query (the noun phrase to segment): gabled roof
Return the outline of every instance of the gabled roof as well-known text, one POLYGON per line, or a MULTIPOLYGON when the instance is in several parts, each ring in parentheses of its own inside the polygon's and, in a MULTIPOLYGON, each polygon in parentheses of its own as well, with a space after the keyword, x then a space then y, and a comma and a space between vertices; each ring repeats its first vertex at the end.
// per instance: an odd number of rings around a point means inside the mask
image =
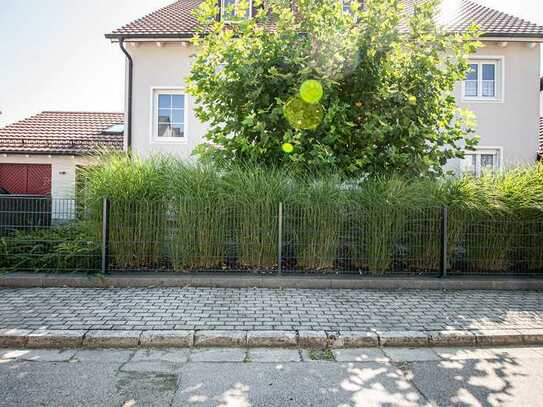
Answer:
POLYGON ((193 10, 197 8, 204 0, 179 0, 174 3, 155 11, 124 26, 115 30, 111 34, 106 34, 106 38, 116 38, 127 37, 125 38, 151 37, 155 36, 160 38, 169 37, 186 37, 191 38, 196 31, 199 25, 196 19, 193 15, 193 10))
MULTIPOLYGON (((484 37, 514 37, 543 38, 543 27, 528 21, 511 15, 479 4, 475 1, 467 0, 443 0, 441 6, 440 13, 437 20, 442 27, 450 32, 460 33, 466 31, 472 25, 477 25, 484 37)), ((412 9, 414 4, 425 0, 401 0, 406 6, 406 10, 412 9)))
POLYGON ((123 150, 123 132, 107 133, 108 129, 116 124, 121 124, 125 121, 123 113, 70 112, 43 112, 34 116, 12 124, 0 129, 0 153, 17 153, 84 155, 100 150, 123 150))
MULTIPOLYGON (((530 22, 478 4, 470 0, 444 0, 442 6, 442 12, 438 19, 439 23, 447 30, 453 32, 463 32, 474 23, 478 25, 484 36, 491 37, 510 37, 543 38, 543 27, 530 22)), ((149 14, 107 34, 106 38, 114 39, 125 38, 190 38, 198 28, 198 23, 192 12, 204 0, 179 0, 174 3, 149 14)), ((426 0, 400 0, 405 4, 407 14, 411 11, 415 3, 426 0)))

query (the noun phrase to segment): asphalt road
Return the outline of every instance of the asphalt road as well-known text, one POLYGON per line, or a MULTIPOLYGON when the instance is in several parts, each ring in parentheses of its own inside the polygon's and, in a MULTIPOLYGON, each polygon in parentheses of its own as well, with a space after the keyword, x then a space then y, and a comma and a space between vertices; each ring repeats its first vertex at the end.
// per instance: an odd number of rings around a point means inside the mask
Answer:
POLYGON ((272 349, 255 350, 233 349, 189 350, 178 349, 148 350, 56 350, 0 349, 0 406, 220 406, 224 407, 273 406, 357 406, 361 407, 382 406, 543 406, 543 347, 525 348, 459 349, 365 349, 324 352, 272 349))

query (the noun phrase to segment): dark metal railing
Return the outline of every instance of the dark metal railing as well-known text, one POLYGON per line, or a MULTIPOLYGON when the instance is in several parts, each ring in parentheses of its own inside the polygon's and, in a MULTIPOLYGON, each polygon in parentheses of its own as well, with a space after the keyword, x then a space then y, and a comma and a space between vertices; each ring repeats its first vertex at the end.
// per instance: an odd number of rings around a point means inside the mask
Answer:
POLYGON ((223 200, 201 201, 186 199, 159 202, 107 200, 86 204, 70 199, 0 197, 0 270, 9 271, 96 272, 151 271, 198 272, 203 271, 236 272, 348 274, 376 276, 399 275, 445 277, 451 275, 543 275, 543 212, 537 209, 528 209, 509 212, 440 207, 396 207, 391 205, 371 206, 356 204, 281 203, 262 201, 243 204, 223 200))

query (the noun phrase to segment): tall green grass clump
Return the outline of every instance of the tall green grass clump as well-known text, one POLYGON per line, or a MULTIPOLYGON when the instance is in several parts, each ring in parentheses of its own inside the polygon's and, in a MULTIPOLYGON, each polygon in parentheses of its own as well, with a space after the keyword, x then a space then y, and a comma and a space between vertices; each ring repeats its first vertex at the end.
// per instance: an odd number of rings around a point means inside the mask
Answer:
POLYGON ((353 236, 351 251, 355 267, 368 271, 372 274, 382 274, 389 270, 394 256, 394 246, 399 230, 395 225, 401 226, 402 220, 396 218, 394 203, 397 201, 394 189, 400 185, 396 179, 381 180, 377 179, 369 179, 364 181, 364 188, 359 186, 351 192, 349 209, 353 212, 349 215, 348 226, 348 234, 353 236))
POLYGON ((292 192, 286 201, 283 208, 284 220, 284 239, 283 250, 285 258, 285 268, 296 267, 303 269, 323 271, 332 270, 338 266, 347 266, 349 261, 348 237, 345 236, 348 219, 348 212, 345 207, 347 202, 346 191, 341 188, 341 179, 328 175, 321 176, 309 176, 301 177, 292 181, 292 192))
POLYGON ((231 214, 228 218, 232 221, 233 242, 237 250, 237 259, 241 268, 266 269, 272 269, 278 266, 278 211, 279 203, 289 200, 289 192, 295 189, 293 176, 284 170, 268 169, 251 165, 243 165, 231 169, 223 177, 226 193, 229 198, 231 214))
POLYGON ((543 220, 543 163, 529 167, 519 168, 500 173, 496 176, 486 175, 478 180, 480 190, 485 191, 491 202, 485 209, 479 208, 487 217, 492 219, 492 223, 486 226, 486 232, 472 245, 477 251, 474 255, 473 263, 483 270, 496 271, 505 270, 515 272, 522 270, 539 270, 543 268, 542 258, 543 254, 543 238, 541 227, 543 220))
POLYGON ((96 220, 96 234, 101 235, 102 204, 103 198, 108 198, 110 202, 110 253, 113 268, 134 269, 157 267, 162 264, 163 244, 163 237, 166 226, 166 213, 165 200, 167 196, 169 173, 169 159, 156 157, 146 160, 121 154, 110 154, 100 158, 99 165, 89 168, 84 175, 86 204, 89 209, 92 218, 96 220))
POLYGON ((541 229, 543 210, 543 164, 537 164, 532 166, 504 171, 497 174, 486 174, 479 178, 465 177, 450 180, 444 192, 446 196, 445 202, 449 207, 449 256, 452 260, 451 268, 472 272, 489 272, 542 270, 542 264, 540 260, 543 252, 541 229))
POLYGON ((224 213, 225 209, 224 189, 220 174, 212 167, 204 165, 188 165, 176 160, 172 160, 167 163, 169 181, 166 195, 171 205, 170 218, 170 225, 167 236, 167 246, 174 271, 209 269, 222 269, 227 250, 226 238, 229 234, 229 228, 225 221, 224 213))

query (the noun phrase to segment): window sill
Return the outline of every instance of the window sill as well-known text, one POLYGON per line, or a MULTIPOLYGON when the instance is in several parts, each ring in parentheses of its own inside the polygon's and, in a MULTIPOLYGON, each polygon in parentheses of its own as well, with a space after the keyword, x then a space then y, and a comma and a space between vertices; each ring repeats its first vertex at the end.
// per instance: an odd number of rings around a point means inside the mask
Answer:
POLYGON ((239 18, 241 19, 232 20, 228 20, 222 19, 222 22, 226 24, 239 24, 246 21, 250 20, 252 18, 239 18))
POLYGON ((483 103, 496 104, 503 103, 503 99, 491 98, 471 97, 462 97, 461 100, 462 103, 483 103))
POLYGON ((159 138, 154 138, 151 140, 151 144, 187 144, 188 142, 187 138, 186 137, 178 138, 164 137, 164 138, 157 139, 159 138))

